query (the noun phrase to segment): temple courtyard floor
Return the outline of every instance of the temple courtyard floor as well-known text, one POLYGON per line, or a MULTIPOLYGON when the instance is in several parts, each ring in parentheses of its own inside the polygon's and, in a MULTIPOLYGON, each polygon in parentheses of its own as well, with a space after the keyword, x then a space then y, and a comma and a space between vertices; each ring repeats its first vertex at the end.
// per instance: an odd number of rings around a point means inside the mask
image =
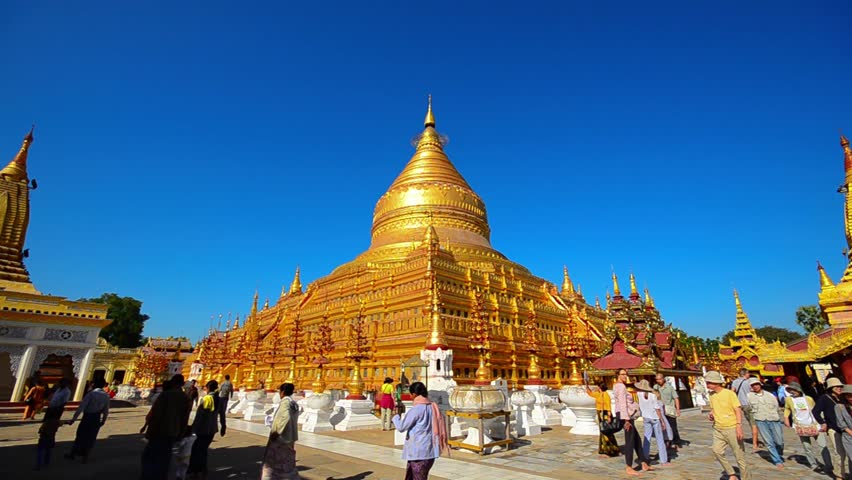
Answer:
MULTIPOLYGON (((139 475, 139 461, 145 440, 139 432, 147 407, 112 409, 87 465, 61 458, 69 449, 74 437, 76 426, 59 428, 51 465, 42 471, 33 471, 39 423, 21 420, 19 415, 0 415, 0 459, 4 479, 86 479, 101 478, 136 479, 139 475)), ((568 427, 557 426, 546 429, 542 435, 517 439, 510 450, 484 456, 453 450, 451 458, 440 458, 432 471, 431 479, 474 480, 512 479, 523 480, 579 478, 624 478, 624 457, 601 459, 597 454, 597 437, 571 435, 568 427)), ((351 431, 314 434, 302 431, 296 448, 301 477, 306 479, 338 480, 403 479, 405 464, 401 459, 401 447, 393 447, 393 433, 377 431, 351 431)), ((258 479, 267 433, 266 426, 229 418, 227 435, 217 436, 210 448, 210 479, 258 479)), ((672 461, 674 465, 643 474, 643 478, 688 480, 693 479, 719 479, 723 474, 710 449, 711 429, 706 417, 693 412, 681 417, 680 428, 683 439, 690 442, 672 461)), ((768 462, 766 452, 753 453, 750 446, 745 447, 753 478, 776 478, 823 479, 828 477, 811 471, 799 463, 804 459, 801 445, 790 429, 785 429, 785 456, 788 466, 781 472, 768 462)), ((616 434, 621 443, 623 434, 616 434)), ((63 418, 71 418, 67 411, 63 418)))

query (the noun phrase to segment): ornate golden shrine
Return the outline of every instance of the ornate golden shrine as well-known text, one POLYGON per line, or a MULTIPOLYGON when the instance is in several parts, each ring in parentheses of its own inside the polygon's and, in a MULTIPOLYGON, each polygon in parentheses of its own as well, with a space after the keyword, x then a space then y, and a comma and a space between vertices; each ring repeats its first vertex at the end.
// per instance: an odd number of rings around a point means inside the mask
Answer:
POLYGON ((738 292, 734 289, 734 294, 736 310, 736 323, 733 336, 728 345, 719 345, 719 353, 720 367, 723 372, 730 376, 736 377, 739 369, 745 368, 752 372, 765 376, 784 376, 784 370, 782 366, 774 363, 768 363, 764 357, 758 354, 758 346, 767 343, 756 334, 748 316, 743 309, 738 292))
POLYGON ((24 137, 21 147, 10 163, 0 170, 0 355, 4 364, 2 368, 9 368, 15 382, 11 385, 0 384, 0 390, 5 400, 19 401, 22 397, 25 382, 42 365, 71 364, 71 372, 63 372, 74 384, 74 399, 79 401, 83 397, 86 375, 90 367, 100 329, 108 325, 107 305, 71 301, 63 297, 42 294, 36 289, 24 264, 28 251, 24 249, 29 222, 30 192, 37 187, 35 181, 30 182, 27 171, 27 159, 34 139, 32 130, 24 137))
MULTIPOLYGON (((304 343, 321 325, 331 325, 332 347, 322 368, 327 388, 342 388, 361 377, 368 390, 377 388, 386 376, 399 378, 400 358, 408 358, 425 348, 454 349, 454 373, 457 383, 474 383, 481 357, 490 377, 501 377, 517 384, 540 377, 542 382, 554 386, 559 383, 558 338, 567 333, 569 325, 599 341, 607 312, 587 303, 564 269, 562 290, 492 248, 485 204, 444 153, 444 140, 437 130, 430 100, 423 131, 416 140, 416 151, 389 189, 379 199, 374 210, 371 246, 349 263, 339 266, 329 275, 314 281, 303 291, 298 267, 290 289, 284 289, 275 304, 258 308, 257 294, 243 325, 212 331, 201 344, 196 360, 206 365, 204 379, 229 373, 236 384, 258 389, 261 380, 268 389, 289 378, 305 389, 317 380, 319 366, 308 362, 309 352, 304 343), (471 336, 482 335, 482 324, 475 321, 477 314, 488 319, 487 351, 469 348, 471 336), (582 314, 572 316, 572 309, 582 314)), ((480 368, 480 379, 487 376, 480 368)))
MULTIPOLYGON (((841 280, 835 284, 818 261, 817 266, 820 284, 819 304, 830 326, 821 332, 815 332, 788 345, 781 342, 768 343, 760 342, 757 349, 759 355, 768 361, 790 364, 805 364, 815 362, 831 361, 837 364, 847 383, 852 382, 852 315, 852 191, 852 150, 848 139, 841 134, 840 144, 844 154, 845 180, 837 190, 844 195, 844 223, 847 246, 847 265, 841 280)), ((802 368, 797 368, 799 375, 803 374, 802 368)))

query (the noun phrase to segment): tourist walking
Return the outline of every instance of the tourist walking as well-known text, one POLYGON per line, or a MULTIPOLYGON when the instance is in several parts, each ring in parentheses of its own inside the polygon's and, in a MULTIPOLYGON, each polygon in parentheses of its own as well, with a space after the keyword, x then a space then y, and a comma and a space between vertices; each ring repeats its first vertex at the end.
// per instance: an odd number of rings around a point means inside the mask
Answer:
POLYGON ((748 394, 750 390, 751 374, 747 369, 743 368, 739 370, 739 377, 732 382, 731 389, 737 396, 740 402, 742 415, 749 423, 752 433, 752 443, 754 452, 759 450, 758 429, 752 417, 748 401, 748 394))
POLYGON ((618 372, 617 380, 613 387, 613 391, 615 398, 615 410, 616 416, 620 421, 624 430, 624 436, 626 471, 627 475, 640 475, 633 465, 634 451, 639 459, 642 471, 647 471, 652 470, 642 448, 642 444, 635 426, 632 422, 639 416, 639 411, 633 396, 627 390, 626 383, 629 379, 627 369, 620 369, 618 372))
POLYGON ((614 457, 620 455, 620 450, 614 433, 621 428, 611 411, 611 406, 612 400, 607 390, 606 384, 602 382, 598 385, 599 391, 593 391, 587 386, 585 387, 587 394, 595 399, 596 410, 599 426, 599 445, 598 454, 603 457, 614 457))
POLYGON ((710 398, 711 412, 708 418, 712 421, 714 426, 712 450, 716 458, 724 469, 730 480, 734 480, 738 477, 725 455, 726 449, 730 448, 734 454, 739 467, 741 480, 750 480, 750 475, 743 446, 742 409, 739 399, 733 391, 724 388, 724 379, 718 371, 710 371, 703 377, 710 392, 710 398))
POLYGON ((34 470, 39 470, 43 467, 49 465, 52 450, 55 446, 55 436, 57 431, 60 426, 60 417, 48 410, 42 423, 38 431, 39 437, 37 448, 36 465, 34 470))
POLYGON ((841 479, 845 478, 846 451, 842 442, 842 433, 837 424, 835 410, 835 406, 842 401, 841 396, 843 388, 842 382, 835 377, 831 377, 826 380, 826 392, 818 398, 812 411, 815 418, 820 425, 820 430, 826 434, 826 445, 831 461, 831 466, 826 465, 829 474, 836 479, 841 479))
POLYGON ((148 414, 146 435, 147 443, 142 454, 142 473, 140 479, 145 480, 167 480, 172 454, 172 449, 175 443, 183 434, 187 427, 190 411, 190 402, 182 389, 184 382, 184 376, 178 373, 168 382, 168 386, 157 398, 148 414))
POLYGON ((280 402, 273 419, 269 437, 263 459, 261 480, 288 480, 300 478, 296 465, 296 458, 295 443, 298 439, 298 423, 299 405, 291 398, 296 388, 290 383, 285 383, 279 386, 280 402))
MULTIPOLYGON (((818 445, 824 446, 826 441, 826 434, 820 431, 820 427, 812 413, 815 403, 811 396, 805 396, 799 383, 791 381, 787 384, 785 389, 786 395, 784 407, 784 422, 786 426, 794 429, 802 444, 810 468, 817 471, 820 466, 814 454, 813 444, 815 439, 818 445)), ((827 468, 823 469, 827 471, 831 469, 827 468)))
POLYGON ((197 406, 199 395, 196 379, 192 379, 186 388, 186 392, 193 407, 197 406))
POLYGON ((676 390, 671 384, 667 382, 663 374, 659 373, 655 376, 656 385, 653 388, 658 392, 660 400, 664 406, 664 411, 665 419, 670 427, 670 436, 672 440, 666 442, 667 446, 671 446, 673 450, 677 450, 681 445, 682 441, 679 435, 677 420, 680 415, 680 402, 676 390))
POLYGON ((230 380, 230 376, 225 374, 225 380, 219 388, 217 399, 219 403, 217 407, 219 414, 219 421, 221 429, 219 435, 224 436, 226 432, 226 415, 229 402, 232 397, 234 388, 230 380))
POLYGON ((654 390, 650 385, 648 381, 643 379, 635 384, 635 387, 638 391, 638 400, 640 413, 643 419, 644 429, 643 452, 646 459, 650 459, 650 440, 653 435, 656 439, 660 465, 664 466, 671 465, 668 460, 668 456, 666 446, 666 426, 661 403, 654 390))
POLYGON ((761 437, 769 452, 772 463, 778 468, 784 468, 784 451, 783 432, 781 420, 778 410, 778 402, 776 397, 765 390, 758 379, 752 378, 750 382, 751 391, 748 395, 749 404, 752 416, 761 437))
MULTIPOLYGON (((844 385, 842 389, 843 400, 835 405, 835 414, 838 428, 841 430, 842 444, 846 452, 852 452, 852 412, 850 412, 850 402, 852 402, 852 385, 844 385)), ((849 463, 849 455, 843 461, 849 463)), ((852 471, 852 465, 849 470, 852 471)))
POLYGON ((34 419, 36 414, 40 411, 43 406, 46 393, 46 389, 43 382, 40 378, 35 380, 34 384, 25 395, 24 400, 25 405, 23 420, 34 419))
POLYGON ((380 391, 381 393, 380 404, 382 424, 383 431, 392 430, 392 422, 391 420, 394 413, 395 402, 393 396, 394 392, 393 379, 389 377, 386 377, 380 391))
POLYGON ((406 434, 402 458, 407 461, 405 480, 427 480, 429 472, 437 458, 443 453, 449 453, 448 437, 444 420, 437 405, 428 399, 428 393, 424 384, 420 382, 414 382, 409 387, 409 391, 413 396, 413 406, 403 418, 396 414, 392 420, 397 431, 406 434))
POLYGON ((49 417, 53 418, 60 419, 64 410, 65 406, 71 397, 70 387, 70 381, 66 378, 61 378, 57 384, 56 388, 48 403, 48 407, 45 413, 45 420, 49 417))
POLYGON ((86 463, 96 440, 100 427, 104 425, 108 417, 110 397, 102 388, 107 384, 103 379, 98 379, 93 382, 93 389, 86 394, 73 416, 66 424, 72 425, 81 414, 82 419, 76 431, 76 436, 70 452, 64 456, 71 461, 78 455, 82 457, 82 462, 86 463))
POLYGON ((206 395, 200 400, 191 430, 196 435, 196 439, 192 446, 191 455, 187 475, 200 475, 202 479, 207 477, 208 463, 208 451, 217 430, 217 406, 222 404, 218 401, 218 384, 214 379, 206 384, 206 395))

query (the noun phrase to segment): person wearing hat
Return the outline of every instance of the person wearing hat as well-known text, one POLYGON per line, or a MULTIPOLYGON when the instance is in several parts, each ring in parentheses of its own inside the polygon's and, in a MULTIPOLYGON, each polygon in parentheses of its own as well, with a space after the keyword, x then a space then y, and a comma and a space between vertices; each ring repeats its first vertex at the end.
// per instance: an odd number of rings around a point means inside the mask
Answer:
MULTIPOLYGON (((841 430, 842 444, 846 452, 852 452, 852 412, 850 412, 850 403, 852 403, 852 385, 844 385, 842 391, 843 401, 839 402, 835 407, 835 414, 838 426, 841 430)), ((848 455, 846 461, 850 461, 848 455)))
POLYGON ((728 480, 737 480, 736 473, 726 457, 725 452, 727 448, 731 449, 735 456, 739 467, 741 480, 750 480, 751 477, 742 443, 743 439, 742 421, 743 417, 742 408, 739 398, 733 391, 724 388, 724 379, 718 371, 709 371, 704 377, 705 382, 711 392, 710 397, 711 412, 708 418, 713 422, 714 426, 712 450, 714 455, 725 471, 728 476, 728 480))
POLYGON ((750 408, 748 402, 748 394, 750 391, 751 373, 748 369, 742 368, 739 371, 739 377, 731 383, 731 389, 737 396, 740 401, 743 418, 750 424, 752 435, 752 441, 753 451, 759 451, 758 434, 758 429, 752 417, 750 408))
POLYGON ((836 377, 831 377, 826 380, 826 392, 818 398, 812 412, 815 418, 820 425, 820 430, 826 433, 826 444, 831 460, 831 466, 826 465, 828 472, 837 479, 843 479, 846 475, 846 453, 842 441, 842 433, 837 424, 835 406, 843 401, 841 397, 844 384, 836 377))
POLYGON ((779 469, 784 468, 783 449, 783 431, 778 408, 777 398, 763 389, 761 382, 756 378, 751 378, 750 384, 751 391, 748 395, 749 404, 754 422, 769 452, 772 463, 779 469))
POLYGON ((815 403, 811 397, 805 395, 799 382, 789 381, 786 385, 786 394, 784 409, 784 422, 786 426, 794 428, 802 444, 810 468, 816 471, 821 468, 814 455, 813 443, 816 439, 818 445, 826 445, 826 433, 821 432, 818 424, 812 413, 815 403))
POLYGON ((662 404, 656 393, 647 380, 642 379, 634 385, 638 392, 638 400, 640 413, 643 418, 644 430, 643 453, 646 458, 650 458, 650 440, 652 436, 656 437, 659 459, 661 466, 666 466, 671 465, 668 460, 665 438, 666 424, 665 426, 662 410, 662 404))

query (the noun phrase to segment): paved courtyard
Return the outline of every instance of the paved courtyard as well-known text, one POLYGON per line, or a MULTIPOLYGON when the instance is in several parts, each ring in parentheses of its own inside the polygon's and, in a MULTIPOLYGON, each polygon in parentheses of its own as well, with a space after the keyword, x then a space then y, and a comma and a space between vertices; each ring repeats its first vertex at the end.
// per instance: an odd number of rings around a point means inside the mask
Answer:
MULTIPOLYGON (((62 456, 70 447, 76 427, 62 427, 57 436, 57 444, 51 466, 46 470, 33 472, 38 422, 21 422, 18 415, 0 415, 0 461, 10 479, 85 479, 111 477, 117 474, 128 480, 138 478, 140 456, 145 441, 138 432, 147 408, 113 409, 88 464, 67 461, 62 456)), ((593 475, 597 478, 617 478, 623 476, 623 458, 600 459, 596 450, 596 438, 568 434, 569 427, 553 427, 540 436, 521 438, 507 451, 485 456, 454 450, 451 458, 442 458, 437 462, 430 479, 487 480, 502 479, 523 480, 581 478, 593 475)), ((340 480, 401 479, 405 475, 399 447, 392 447, 392 433, 377 431, 313 433, 301 432, 297 449, 301 475, 306 479, 340 480)), ((231 418, 226 437, 216 437, 210 452, 211 479, 258 479, 267 430, 264 426, 231 418)), ((692 414, 681 418, 682 437, 692 443, 673 459, 674 466, 647 473, 642 477, 665 479, 719 479, 722 471, 710 452, 710 423, 702 416, 692 414)), ((812 472, 797 462, 803 460, 801 446, 789 429, 785 429, 787 467, 780 476, 787 478, 812 479, 829 478, 812 472)), ((766 459, 766 453, 754 454, 748 446, 748 459, 754 471, 754 478, 779 478, 779 472, 766 459)))

